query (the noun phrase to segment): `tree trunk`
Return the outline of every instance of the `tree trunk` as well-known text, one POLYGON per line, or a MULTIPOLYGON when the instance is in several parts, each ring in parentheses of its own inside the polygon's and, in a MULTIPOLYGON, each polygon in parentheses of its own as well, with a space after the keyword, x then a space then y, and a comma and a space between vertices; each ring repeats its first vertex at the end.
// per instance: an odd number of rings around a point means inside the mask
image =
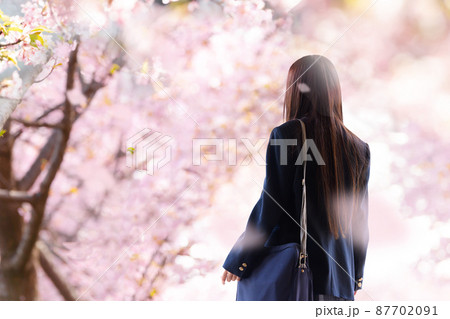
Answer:
MULTIPOLYGON (((20 203, 3 201, 0 200, 0 300, 34 300, 36 297, 36 274, 32 259, 21 269, 17 269, 11 270, 4 267, 6 261, 14 254, 22 236, 24 222, 23 217, 19 214, 18 209, 21 205, 20 203)), ((12 171, 12 139, 9 134, 10 121, 7 121, 5 126, 7 131, 4 137, 0 138, 0 188, 5 189, 14 189, 14 177, 12 171)))
POLYGON ((25 268, 19 271, 13 271, 0 269, 0 301, 11 300, 26 300, 31 301, 37 299, 37 279, 36 272, 34 264, 34 258, 31 258, 25 267, 25 268))

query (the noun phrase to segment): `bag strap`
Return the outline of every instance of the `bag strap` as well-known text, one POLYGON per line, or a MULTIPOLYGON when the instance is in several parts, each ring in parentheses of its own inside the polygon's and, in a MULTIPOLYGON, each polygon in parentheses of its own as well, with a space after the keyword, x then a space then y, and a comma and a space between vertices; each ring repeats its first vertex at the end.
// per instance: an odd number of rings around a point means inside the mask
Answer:
POLYGON ((306 268, 306 260, 307 254, 306 250, 307 234, 307 218, 306 213, 307 215, 306 204, 306 176, 307 154, 307 148, 305 143, 306 141, 306 131, 305 124, 299 118, 302 128, 302 145, 301 149, 300 154, 302 161, 303 168, 302 189, 302 203, 300 217, 300 227, 301 225, 300 234, 300 243, 301 247, 299 268, 306 268))

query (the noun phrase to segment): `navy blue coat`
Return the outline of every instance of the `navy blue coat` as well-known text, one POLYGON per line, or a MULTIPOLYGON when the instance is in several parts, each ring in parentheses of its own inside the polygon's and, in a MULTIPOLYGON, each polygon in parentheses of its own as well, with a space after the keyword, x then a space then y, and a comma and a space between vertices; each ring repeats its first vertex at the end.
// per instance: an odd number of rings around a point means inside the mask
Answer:
MULTIPOLYGON (((313 274, 314 294, 321 294, 334 296, 354 301, 354 291, 362 288, 363 273, 369 237, 368 222, 368 183, 370 172, 370 152, 369 145, 361 140, 358 140, 360 148, 365 151, 368 165, 362 169, 364 187, 362 192, 363 196, 359 209, 352 221, 350 235, 336 240, 329 230, 324 202, 320 200, 321 192, 317 182, 316 173, 319 164, 314 160, 308 160, 306 182, 307 188, 307 230, 309 235, 307 242, 307 251, 309 258, 309 264, 313 274), (355 234, 358 234, 358 244, 354 243, 355 234)), ((243 279, 251 275, 252 269, 258 266, 259 262, 264 255, 264 246, 271 246, 280 245, 291 242, 300 242, 300 227, 291 219, 300 220, 303 165, 295 165, 298 153, 291 156, 287 153, 287 165, 280 165, 282 158, 280 146, 268 144, 266 154, 266 175, 263 186, 266 191, 262 191, 260 196, 249 217, 245 231, 241 234, 226 258, 222 267, 243 279)), ((299 136, 299 144, 302 140, 301 131, 301 123, 296 119, 285 122, 271 131, 270 139, 295 139, 299 136)), ((306 123, 306 132, 307 138, 314 138, 310 135, 311 129, 306 123)), ((345 171, 345 181, 351 185, 349 172, 345 171)))

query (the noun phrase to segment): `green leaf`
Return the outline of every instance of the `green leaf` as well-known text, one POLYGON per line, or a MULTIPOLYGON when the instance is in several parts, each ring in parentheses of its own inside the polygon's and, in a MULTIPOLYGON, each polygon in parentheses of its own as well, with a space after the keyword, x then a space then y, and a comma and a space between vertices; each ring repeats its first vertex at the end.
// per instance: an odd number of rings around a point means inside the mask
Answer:
POLYGON ((6 131, 7 130, 2 129, 4 130, 0 130, 0 137, 5 137, 3 136, 6 131))
MULTIPOLYGON (((20 24, 18 24, 12 21, 3 19, 1 20, 5 21, 2 25, 0 22, 0 29, 4 35, 8 35, 10 31, 24 32, 20 26, 20 24)), ((0 13, 0 20, 1 18, 1 11, 0 13)))
POLYGON ((29 35, 30 39, 30 45, 37 48, 36 40, 37 41, 38 41, 43 45, 41 46, 46 46, 44 39, 40 36, 40 32, 36 33, 34 33, 29 35))
POLYGON ((19 67, 17 62, 15 58, 11 55, 10 55, 12 52, 6 50, 2 50, 1 52, 0 50, 0 60, 5 59, 5 58, 9 61, 10 61, 15 65, 18 70, 20 70, 20 67, 19 67))
POLYGON ((130 147, 126 150, 128 151, 132 154, 134 154, 135 150, 135 148, 131 147, 130 147))
POLYGON ((51 30, 44 26, 39 26, 35 28, 30 31, 30 34, 36 33, 40 33, 45 32, 51 33, 55 32, 51 30))
POLYGON ((13 31, 21 32, 22 34, 23 30, 17 27, 12 26, 8 28, 8 32, 13 31))

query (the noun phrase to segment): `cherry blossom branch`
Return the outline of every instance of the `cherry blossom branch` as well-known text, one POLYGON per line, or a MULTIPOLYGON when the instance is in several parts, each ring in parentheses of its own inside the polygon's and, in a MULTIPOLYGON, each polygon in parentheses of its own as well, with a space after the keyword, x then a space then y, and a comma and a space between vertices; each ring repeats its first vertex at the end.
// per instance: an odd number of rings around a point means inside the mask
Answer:
MULTIPOLYGON (((53 151, 48 170, 46 175, 42 181, 39 188, 39 192, 45 195, 45 199, 48 194, 49 189, 63 160, 64 155, 69 137, 72 126, 73 116, 73 109, 71 103, 70 103, 66 93, 66 99, 64 105, 64 116, 60 124, 62 127, 61 131, 59 130, 55 131, 56 137, 56 146, 53 151)), ((79 46, 79 41, 76 47, 70 54, 68 69, 66 90, 72 89, 74 81, 75 69, 77 62, 77 57, 79 46)))
POLYGON ((32 204, 31 218, 26 225, 22 236, 18 246, 13 256, 6 260, 2 260, 3 264, 3 269, 13 271, 11 270, 18 271, 23 270, 29 259, 35 243, 38 237, 40 226, 42 219, 43 215, 43 211, 40 209, 42 205, 36 206, 35 203, 36 199, 32 204))
POLYGON ((87 90, 87 86, 86 82, 81 72, 81 69, 78 64, 77 68, 77 72, 78 76, 81 86, 82 92, 85 92, 87 90))
MULTIPOLYGON (((153 287, 156 281, 161 275, 163 273, 163 269, 166 264, 168 260, 168 257, 166 256, 165 255, 161 263, 160 264, 157 272, 153 277, 150 283, 149 287, 153 287)), ((150 295, 150 299, 153 299, 152 295, 151 297, 150 295)))
MULTIPOLYGON (((60 109, 64 104, 64 102, 52 107, 44 112, 38 117, 32 122, 37 122, 42 119, 56 110, 60 109)), ((13 134, 11 134, 15 140, 16 139, 23 133, 23 128, 19 128, 18 131, 13 134)))
POLYGON ((11 46, 15 45, 23 41, 22 39, 19 39, 14 42, 8 43, 4 43, 0 44, 0 48, 11 46))
MULTIPOLYGON (((160 245, 159 245, 157 249, 153 252, 151 257, 146 264, 142 272, 139 280, 140 282, 144 280, 146 278, 148 270, 154 261, 158 254, 160 254, 162 248, 162 244, 160 245)), ((131 299, 134 300, 136 300, 137 292, 138 294, 138 289, 136 289, 131 299)), ((169 239, 169 234, 162 239, 163 244, 164 243, 169 239)), ((153 281, 152 279, 152 283, 153 285, 153 281)), ((155 276, 158 275, 157 273, 155 276)))
POLYGON ((8 190, 4 189, 0 189, 0 200, 4 201, 21 202, 27 202, 31 203, 35 200, 35 196, 34 195, 24 191, 8 190))
POLYGON ((55 124, 42 122, 38 122, 28 121, 21 119, 13 117, 11 117, 11 120, 22 124, 25 126, 30 127, 43 127, 59 129, 63 129, 63 125, 62 125, 58 123, 55 124))
POLYGON ((34 81, 35 85, 37 83, 39 83, 43 81, 49 77, 53 72, 53 71, 55 68, 57 64, 57 60, 55 58, 54 63, 50 71, 46 76, 41 79, 37 80, 34 81))
POLYGON ((63 276, 56 270, 54 266, 50 261, 50 254, 48 249, 42 242, 38 241, 36 244, 39 254, 39 260, 41 267, 63 298, 67 301, 75 301, 74 293, 67 283, 63 280, 63 276))
POLYGON ((59 130, 55 132, 57 136, 56 139, 56 145, 51 156, 51 158, 48 165, 49 167, 46 175, 42 181, 39 187, 39 193, 47 195, 51 184, 54 179, 59 168, 63 160, 64 155, 67 143, 68 136, 64 136, 59 130))
MULTIPOLYGON (((27 190, 32 186, 41 172, 41 164, 43 159, 48 159, 53 150, 53 148, 56 142, 56 132, 53 132, 46 143, 42 148, 40 153, 35 160, 30 168, 22 179, 18 183, 18 188, 21 190, 27 190)), ((85 111, 89 105, 97 91, 105 85, 92 79, 91 83, 84 85, 83 94, 88 98, 86 106, 83 110, 85 111)), ((80 79, 81 74, 79 66, 74 61, 78 48, 77 44, 77 48, 71 52, 71 58, 69 61, 68 76, 74 77, 74 72, 76 72, 80 79)), ((45 112, 34 121, 40 124, 44 124, 37 122, 53 111, 58 109, 62 106, 67 107, 68 100, 59 104, 45 112)), ((49 127, 53 127, 62 129, 64 126, 60 124, 45 124, 40 126, 49 127)), ((84 112, 77 112, 72 120, 72 124, 81 116, 84 112)), ((70 88, 73 84, 73 81, 67 81, 66 87, 70 88)), ((26 121, 20 120, 24 124, 30 124, 30 126, 38 126, 26 121)))
POLYGON ((59 103, 59 104, 47 110, 42 114, 38 117, 37 117, 35 121, 38 121, 45 117, 54 111, 57 110, 65 104, 63 103, 59 103))
POLYGON ((17 188, 20 190, 26 190, 30 189, 40 174, 42 170, 42 161, 48 159, 52 152, 56 143, 57 139, 57 134, 55 130, 47 141, 45 145, 41 148, 40 152, 36 158, 33 163, 27 171, 27 172, 17 184, 17 188))
POLYGON ((75 79, 74 75, 75 75, 77 63, 77 58, 80 42, 79 44, 79 39, 76 39, 77 43, 75 48, 74 50, 70 52, 70 55, 68 65, 66 81, 66 91, 70 91, 73 87, 75 79))

